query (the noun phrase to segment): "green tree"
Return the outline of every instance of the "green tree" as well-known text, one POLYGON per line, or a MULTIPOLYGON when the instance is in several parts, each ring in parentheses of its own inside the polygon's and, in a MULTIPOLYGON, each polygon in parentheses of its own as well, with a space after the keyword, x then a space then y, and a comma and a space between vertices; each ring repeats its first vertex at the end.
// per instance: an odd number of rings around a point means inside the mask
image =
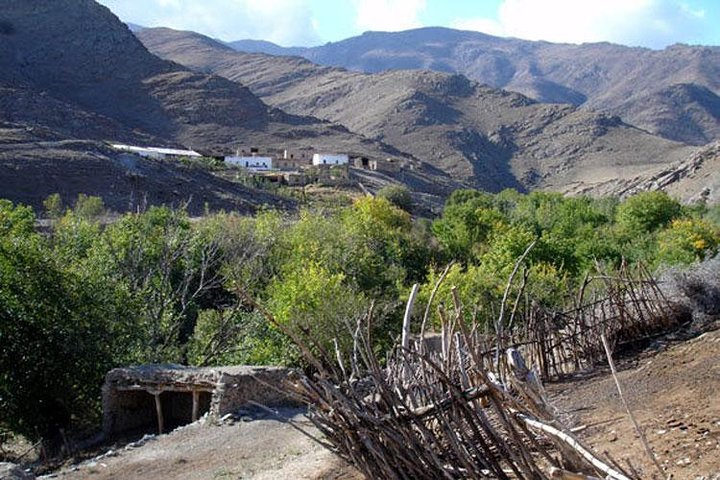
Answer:
POLYGON ((53 219, 59 218, 63 214, 64 206, 61 197, 57 192, 48 196, 43 202, 44 209, 47 216, 53 219))
POLYGON ((99 197, 95 196, 88 196, 81 193, 78 196, 74 206, 74 212, 78 217, 86 219, 91 219, 99 217, 105 214, 105 208, 103 200, 99 197))
POLYGON ((717 254, 720 241, 720 229, 706 221, 701 219, 678 219, 673 221, 668 228, 660 232, 658 239, 659 246, 658 253, 658 261, 669 264, 684 263, 688 264, 717 254))
POLYGON ((100 381, 113 360, 111 348, 113 327, 107 322, 102 305, 93 294, 92 287, 87 285, 74 273, 65 269, 63 263, 53 255, 44 238, 31 231, 32 217, 25 206, 13 207, 6 202, 0 202, 0 223, 5 231, 0 237, 0 345, 0 406, 0 425, 34 440, 42 437, 49 444, 58 439, 58 430, 68 427, 71 418, 88 419, 96 410, 100 381))
POLYGON ((683 209, 680 203, 661 191, 651 191, 637 194, 627 199, 617 207, 616 220, 619 227, 630 234, 656 231, 666 226, 673 220, 683 215, 683 209))
MULTIPOLYGON (((340 273, 332 273, 319 264, 310 262, 299 265, 288 265, 286 273, 270 285, 267 292, 267 305, 277 321, 296 332, 310 344, 314 344, 316 348, 332 351, 335 343, 347 354, 351 346, 350 342, 352 332, 357 320, 365 311, 369 305, 364 296, 344 284, 344 275, 340 273)), ((287 345, 277 345, 277 350, 285 350, 284 355, 291 355, 282 363, 298 362, 292 355, 293 350, 287 352, 287 345)))

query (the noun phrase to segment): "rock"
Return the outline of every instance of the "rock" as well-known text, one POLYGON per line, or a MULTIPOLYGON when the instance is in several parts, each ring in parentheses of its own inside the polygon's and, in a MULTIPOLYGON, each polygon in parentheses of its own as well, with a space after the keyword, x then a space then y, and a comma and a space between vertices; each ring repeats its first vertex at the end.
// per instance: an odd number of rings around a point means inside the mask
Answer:
POLYGON ((10 463, 2 462, 0 465, 0 480, 35 480, 35 475, 27 472, 17 465, 10 463))

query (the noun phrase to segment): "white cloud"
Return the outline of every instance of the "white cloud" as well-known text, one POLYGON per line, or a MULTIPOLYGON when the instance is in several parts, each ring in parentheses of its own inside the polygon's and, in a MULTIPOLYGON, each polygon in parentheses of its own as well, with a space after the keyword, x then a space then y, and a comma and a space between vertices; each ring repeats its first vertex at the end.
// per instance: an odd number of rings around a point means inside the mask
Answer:
POLYGON ((574 43, 607 41, 630 45, 638 45, 658 48, 692 37, 704 20, 704 11, 694 10, 686 3, 676 0, 613 0, 591 1, 569 0, 503 0, 498 9, 497 20, 481 19, 458 20, 454 25, 459 28, 478 27, 473 29, 487 33, 533 40, 574 43))
POLYGON ((248 38, 263 38, 285 46, 317 44, 320 40, 312 20, 312 14, 307 0, 115 0, 98 0, 107 6, 123 20, 149 27, 160 26, 183 30, 190 30, 225 40, 236 40, 248 38))
POLYGON ((419 18, 420 13, 425 9, 426 4, 426 0, 353 0, 357 12, 356 23, 359 28, 363 30, 388 31, 397 31, 420 27, 422 24, 419 18))

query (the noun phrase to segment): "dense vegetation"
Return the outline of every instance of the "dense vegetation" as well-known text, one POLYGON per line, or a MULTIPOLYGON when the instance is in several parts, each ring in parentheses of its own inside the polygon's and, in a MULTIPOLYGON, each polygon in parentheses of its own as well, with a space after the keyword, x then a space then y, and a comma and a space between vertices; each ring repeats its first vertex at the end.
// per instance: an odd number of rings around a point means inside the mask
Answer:
POLYGON ((256 298, 280 323, 320 340, 319 345, 347 347, 348 331, 374 300, 376 338, 391 339, 398 331, 404 297, 411 283, 420 282, 425 301, 441 272, 452 261, 438 299, 448 302, 449 285, 457 286, 463 301, 478 308, 468 310, 481 319, 492 315, 479 307, 501 296, 513 264, 533 241, 523 269, 527 293, 537 302, 557 307, 588 270, 599 264, 611 270, 623 262, 643 262, 654 269, 667 264, 688 263, 716 254, 720 240, 720 209, 701 206, 685 207, 661 192, 643 193, 620 203, 617 199, 566 198, 558 194, 505 191, 495 195, 474 191, 456 191, 447 202, 443 215, 434 221, 411 219, 409 197, 392 189, 375 198, 362 198, 349 207, 292 214, 264 210, 252 218, 223 213, 191 220, 184 211, 153 207, 144 213, 124 215, 111 222, 100 222, 105 210, 100 199, 82 196, 67 210, 57 195, 44 203, 51 224, 47 231, 37 232, 34 213, 27 207, 0 200, 0 421, 0 427, 33 438, 47 437, 70 421, 92 421, 104 372, 116 365, 151 362, 178 362, 197 365, 237 363, 297 363, 300 357, 287 340, 243 299, 256 298))

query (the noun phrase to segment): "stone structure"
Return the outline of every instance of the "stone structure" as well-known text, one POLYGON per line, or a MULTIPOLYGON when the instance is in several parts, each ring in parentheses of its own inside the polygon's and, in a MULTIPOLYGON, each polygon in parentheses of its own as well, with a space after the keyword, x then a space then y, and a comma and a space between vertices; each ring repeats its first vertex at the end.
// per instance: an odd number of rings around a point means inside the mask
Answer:
POLYGON ((163 432, 196 420, 206 413, 217 418, 236 411, 250 402, 255 402, 268 406, 285 406, 297 404, 289 392, 291 383, 295 377, 294 371, 286 368, 241 366, 206 368, 199 368, 174 365, 147 365, 110 370, 106 377, 103 389, 103 433, 110 437, 124 432, 153 431, 163 432))
POLYGON ((400 171, 403 167, 403 163, 397 159, 393 158, 387 158, 378 160, 376 159, 370 160, 368 164, 369 169, 375 171, 395 173, 400 171))
POLYGON ((224 159, 225 164, 239 166, 251 170, 269 170, 273 168, 273 161, 272 157, 266 156, 226 156, 224 159))

